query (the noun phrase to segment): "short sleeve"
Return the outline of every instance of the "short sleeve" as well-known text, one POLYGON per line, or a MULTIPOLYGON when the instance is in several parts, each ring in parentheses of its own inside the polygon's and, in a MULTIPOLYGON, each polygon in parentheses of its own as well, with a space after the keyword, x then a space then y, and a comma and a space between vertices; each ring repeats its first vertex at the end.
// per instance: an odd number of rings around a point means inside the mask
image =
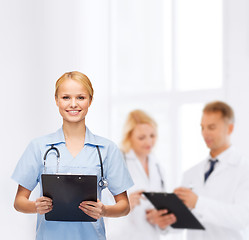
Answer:
POLYGON ((110 149, 107 158, 108 156, 108 161, 107 174, 106 174, 108 182, 108 188, 109 190, 114 196, 119 194, 127 190, 134 185, 133 181, 130 175, 124 160, 122 154, 118 148, 114 143, 111 149, 110 149))
POLYGON ((23 154, 19 160, 15 169, 12 175, 12 179, 25 188, 31 191, 35 188, 38 182, 40 173, 40 170, 42 163, 38 156, 40 156, 39 151, 38 145, 36 145, 33 140, 27 147, 23 154))

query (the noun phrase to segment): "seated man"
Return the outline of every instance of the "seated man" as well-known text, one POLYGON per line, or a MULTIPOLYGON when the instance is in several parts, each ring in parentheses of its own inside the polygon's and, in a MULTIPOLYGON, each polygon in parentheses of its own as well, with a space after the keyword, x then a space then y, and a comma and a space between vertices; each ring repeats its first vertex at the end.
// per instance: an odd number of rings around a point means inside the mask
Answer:
POLYGON ((209 156, 204 160, 186 172, 183 177, 183 187, 175 189, 175 193, 195 215, 204 226, 206 230, 187 230, 187 240, 249 240, 248 230, 249 222, 249 162, 240 155, 230 143, 230 137, 234 127, 234 114, 232 108, 224 102, 217 101, 207 104, 204 108, 201 123, 202 135, 207 146, 210 150, 209 156))

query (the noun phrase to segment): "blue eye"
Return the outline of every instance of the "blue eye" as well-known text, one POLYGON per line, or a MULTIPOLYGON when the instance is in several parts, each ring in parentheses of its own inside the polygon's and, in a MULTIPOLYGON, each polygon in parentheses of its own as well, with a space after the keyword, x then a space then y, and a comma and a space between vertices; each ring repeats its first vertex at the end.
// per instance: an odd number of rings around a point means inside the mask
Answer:
POLYGON ((70 98, 67 96, 63 96, 63 98, 61 98, 66 100, 70 98))
POLYGON ((79 96, 78 99, 80 100, 84 100, 86 98, 83 96, 79 96))

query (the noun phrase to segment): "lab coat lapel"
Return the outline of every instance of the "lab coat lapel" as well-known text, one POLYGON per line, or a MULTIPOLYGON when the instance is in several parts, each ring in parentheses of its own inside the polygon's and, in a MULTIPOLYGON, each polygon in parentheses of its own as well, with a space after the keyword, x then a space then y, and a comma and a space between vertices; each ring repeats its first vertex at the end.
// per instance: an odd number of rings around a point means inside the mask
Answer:
POLYGON ((203 161, 202 164, 200 164, 199 168, 196 173, 198 179, 199 180, 194 182, 196 182, 195 185, 198 181, 198 185, 196 186, 192 186, 194 190, 195 189, 197 189, 195 188, 199 189, 200 192, 202 188, 203 190, 204 184, 204 175, 206 167, 206 161, 203 161))
POLYGON ((132 176, 138 178, 139 180, 138 182, 142 181, 143 183, 143 187, 147 187, 144 189, 147 189, 149 185, 149 179, 145 172, 143 167, 140 161, 137 157, 134 151, 132 150, 130 150, 126 155, 127 161, 129 161, 131 160, 135 166, 136 172, 136 176, 132 176))
POLYGON ((144 179, 147 183, 148 185, 148 180, 149 180, 147 175, 146 174, 146 173, 139 159, 136 157, 136 163, 139 170, 144 179))
POLYGON ((225 171, 226 171, 229 166, 228 165, 226 162, 219 162, 221 163, 217 166, 209 177, 210 178, 216 177, 217 176, 221 174, 225 171))
POLYGON ((193 168, 193 170, 191 169, 185 173, 183 181, 184 185, 183 185, 184 187, 192 189, 194 192, 198 192, 202 191, 202 190, 204 186, 204 174, 206 166, 206 161, 202 161, 202 162, 198 164, 198 165, 193 168))

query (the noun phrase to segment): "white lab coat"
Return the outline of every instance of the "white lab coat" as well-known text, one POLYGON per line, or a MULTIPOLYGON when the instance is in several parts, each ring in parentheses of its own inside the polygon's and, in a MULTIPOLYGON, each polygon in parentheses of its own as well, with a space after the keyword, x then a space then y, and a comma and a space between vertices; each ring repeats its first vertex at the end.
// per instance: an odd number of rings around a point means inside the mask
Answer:
MULTIPOLYGON (((136 206, 127 216, 119 218, 109 218, 105 220, 106 224, 106 235, 108 240, 136 240, 140 239, 147 240, 155 240, 159 239, 160 234, 160 230, 146 221, 146 209, 150 209, 154 208, 150 202, 143 196, 142 200, 140 205, 136 206)), ((127 165, 129 171, 134 182, 134 186, 128 190, 128 194, 139 190, 150 191, 163 191, 161 181, 161 177, 159 173, 158 165, 157 161, 153 155, 149 155, 149 179, 147 176, 139 160, 135 154, 132 150, 129 153, 125 154, 125 158, 127 165)), ((106 192, 102 198, 105 203, 106 200, 106 192)))
POLYGON ((208 160, 210 156, 204 161, 195 166, 184 174, 183 181, 183 185, 186 187, 192 187, 193 191, 198 195, 198 200, 195 208, 193 211, 194 215, 199 219, 206 229, 205 231, 197 230, 187 230, 187 240, 248 240, 249 238, 248 232, 249 220, 249 170, 248 159, 244 159, 241 155, 237 153, 233 147, 232 146, 217 157, 219 161, 214 170, 205 183, 204 182, 204 174, 208 168, 208 160))

